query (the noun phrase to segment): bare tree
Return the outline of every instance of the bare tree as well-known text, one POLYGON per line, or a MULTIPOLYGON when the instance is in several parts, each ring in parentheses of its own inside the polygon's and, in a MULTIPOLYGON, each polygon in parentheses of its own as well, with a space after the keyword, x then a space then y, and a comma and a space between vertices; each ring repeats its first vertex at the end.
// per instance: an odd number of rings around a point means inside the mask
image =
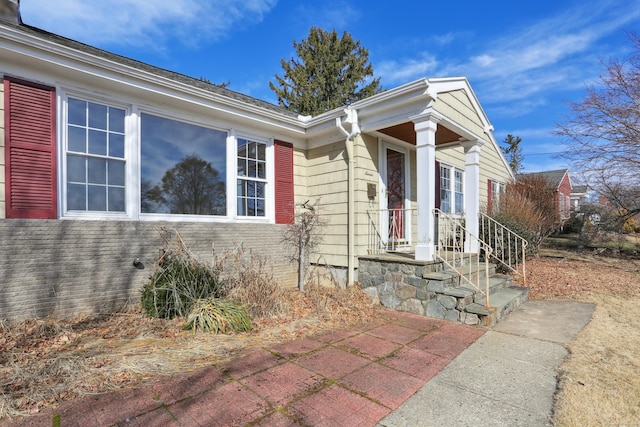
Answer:
POLYGON ((557 126, 555 133, 565 138, 566 147, 565 157, 569 158, 577 168, 590 173, 591 179, 590 185, 598 190, 611 201, 616 200, 620 203, 619 208, 624 209, 632 215, 640 211, 638 197, 621 197, 640 186, 640 36, 630 33, 629 38, 634 48, 633 52, 625 59, 612 59, 603 63, 604 71, 597 83, 586 88, 587 93, 582 101, 569 104, 571 111, 564 123, 557 126))
POLYGON ((310 255, 315 248, 319 245, 322 239, 319 230, 324 224, 320 216, 318 206, 310 205, 308 201, 299 206, 302 208, 294 216, 293 222, 287 226, 283 236, 283 242, 291 248, 292 252, 290 257, 291 261, 297 264, 298 268, 298 286, 300 291, 304 292, 307 273, 310 265, 310 255))

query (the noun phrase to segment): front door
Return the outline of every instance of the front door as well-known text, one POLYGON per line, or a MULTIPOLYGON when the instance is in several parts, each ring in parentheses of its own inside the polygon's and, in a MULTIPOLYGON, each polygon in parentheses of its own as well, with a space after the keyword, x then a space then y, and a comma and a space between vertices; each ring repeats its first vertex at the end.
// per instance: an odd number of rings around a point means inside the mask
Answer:
POLYGON ((386 193, 387 213, 386 218, 388 222, 388 231, 389 243, 394 244, 406 244, 406 239, 405 203, 406 197, 406 182, 405 159, 405 154, 399 151, 386 147, 386 193))

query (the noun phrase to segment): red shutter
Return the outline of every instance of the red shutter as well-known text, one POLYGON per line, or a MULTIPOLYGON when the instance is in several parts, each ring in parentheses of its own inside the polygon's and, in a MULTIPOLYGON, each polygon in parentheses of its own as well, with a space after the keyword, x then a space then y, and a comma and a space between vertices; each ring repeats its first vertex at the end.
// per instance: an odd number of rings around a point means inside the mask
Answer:
POLYGON ((440 162, 436 161, 435 164, 435 205, 436 209, 440 209, 441 205, 441 191, 440 162))
POLYGON ((56 184, 55 89, 50 87, 5 77, 4 82, 5 104, 5 143, 6 214, 7 218, 57 218, 56 184))
POLYGON ((487 191, 488 195, 487 210, 487 214, 491 215, 492 213, 492 204, 493 200, 492 187, 492 180, 488 178, 488 187, 487 191))
POLYGON ((276 140, 274 144, 275 158, 275 215, 276 223, 281 224, 292 224, 294 217, 294 192, 293 169, 293 146, 292 144, 276 140))

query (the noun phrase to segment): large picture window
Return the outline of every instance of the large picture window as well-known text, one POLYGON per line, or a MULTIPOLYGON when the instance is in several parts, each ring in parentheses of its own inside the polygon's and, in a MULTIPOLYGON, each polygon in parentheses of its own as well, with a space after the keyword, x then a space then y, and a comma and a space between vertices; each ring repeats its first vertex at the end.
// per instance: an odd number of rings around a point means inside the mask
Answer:
POLYGON ((242 138, 238 138, 237 143, 237 216, 243 216, 264 217, 266 214, 266 208, 265 204, 266 200, 267 170, 266 152, 267 144, 242 138))
POLYGON ((69 97, 67 105, 67 149, 66 158, 67 194, 66 206, 69 211, 125 212, 125 165, 124 132, 125 110, 69 97))
POLYGON ((141 117, 141 212, 196 215, 226 215, 226 182, 227 132, 143 113, 141 117))

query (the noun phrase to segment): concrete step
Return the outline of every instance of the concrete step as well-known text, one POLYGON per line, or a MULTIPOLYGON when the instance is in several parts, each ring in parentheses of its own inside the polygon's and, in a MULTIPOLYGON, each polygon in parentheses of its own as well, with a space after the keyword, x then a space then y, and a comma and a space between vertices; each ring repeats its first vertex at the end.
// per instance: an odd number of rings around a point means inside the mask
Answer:
POLYGON ((493 326, 516 308, 527 300, 528 296, 529 288, 517 286, 507 286, 489 295, 489 308, 484 307, 484 298, 481 304, 478 301, 465 307, 466 312, 478 315, 481 325, 486 326, 493 326))

